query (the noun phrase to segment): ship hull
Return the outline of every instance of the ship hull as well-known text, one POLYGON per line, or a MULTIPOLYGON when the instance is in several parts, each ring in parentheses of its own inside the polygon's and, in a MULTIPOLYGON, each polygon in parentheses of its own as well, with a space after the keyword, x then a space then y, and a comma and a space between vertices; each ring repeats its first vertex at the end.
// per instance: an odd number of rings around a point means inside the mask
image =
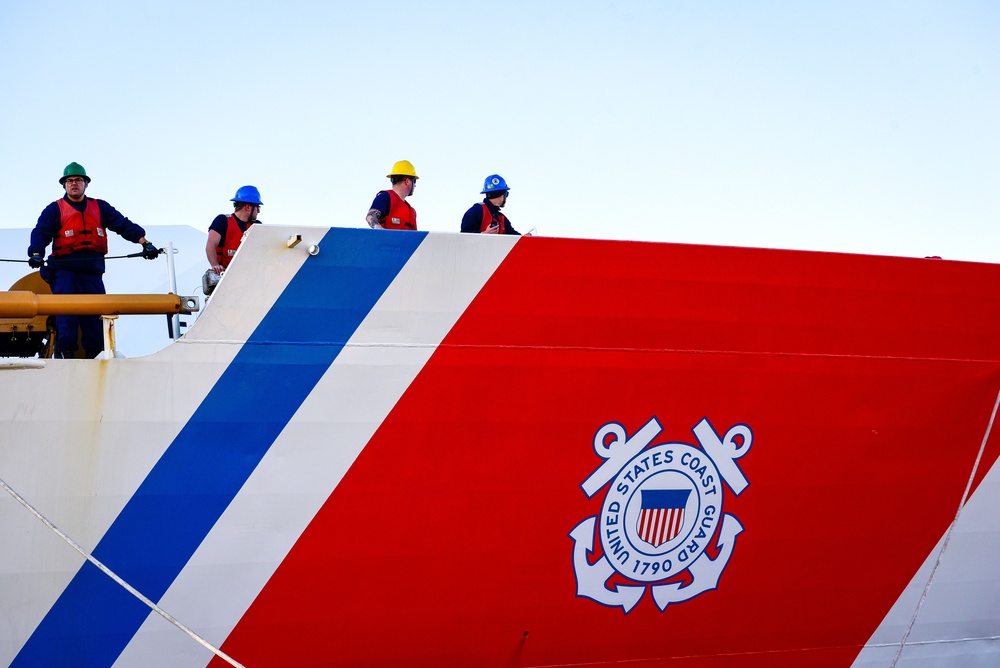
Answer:
POLYGON ((1000 289, 1000 266, 932 260, 664 244, 257 226, 187 336, 154 355, 121 361, 51 360, 38 367, 1 369, 5 434, 0 451, 0 476, 13 493, 0 497, 0 518, 9 538, 0 544, 0 665, 161 666, 272 666, 472 665, 491 666, 606 665, 777 666, 986 665, 1000 653, 1000 576, 992 565, 1000 542, 1000 442, 992 429, 1000 388, 1000 323, 991 302, 1000 289), (99 568, 98 563, 147 599, 146 603, 99 568))

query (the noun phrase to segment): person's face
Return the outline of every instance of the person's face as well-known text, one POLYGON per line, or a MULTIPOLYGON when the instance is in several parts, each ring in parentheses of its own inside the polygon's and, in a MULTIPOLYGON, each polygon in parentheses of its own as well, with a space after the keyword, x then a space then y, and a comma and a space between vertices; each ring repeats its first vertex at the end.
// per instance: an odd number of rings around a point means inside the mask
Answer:
POLYGON ((407 180, 409 184, 409 190, 408 195, 412 195, 415 189, 416 181, 417 180, 411 177, 408 177, 407 180))
POLYGON ((73 201, 80 201, 84 198, 84 194, 87 186, 86 180, 78 176, 68 177, 64 182, 64 188, 69 199, 73 201))
POLYGON ((248 217, 248 221, 255 221, 257 218, 260 209, 260 205, 253 205, 247 204, 248 217))

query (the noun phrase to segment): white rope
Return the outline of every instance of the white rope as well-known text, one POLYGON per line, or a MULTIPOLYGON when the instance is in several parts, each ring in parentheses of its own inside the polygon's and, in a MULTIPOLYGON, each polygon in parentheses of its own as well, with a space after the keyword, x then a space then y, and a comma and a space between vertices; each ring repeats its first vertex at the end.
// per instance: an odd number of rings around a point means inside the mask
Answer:
POLYGON ((921 608, 927 597, 929 590, 949 544, 952 534, 957 526, 960 516, 969 496, 974 479, 977 472, 995 420, 1000 404, 1000 392, 998 392, 997 398, 978 453, 957 511, 955 518, 946 532, 943 543, 939 551, 934 565, 921 594, 912 616, 906 628, 891 662, 888 668, 895 668, 918 616, 921 608))
POLYGON ((0 477, 0 486, 8 493, 21 505, 84 557, 121 586, 151 609, 217 656, 235 668, 245 668, 233 659, 184 625, 139 592, 84 549, 39 512, 4 481, 0 477))

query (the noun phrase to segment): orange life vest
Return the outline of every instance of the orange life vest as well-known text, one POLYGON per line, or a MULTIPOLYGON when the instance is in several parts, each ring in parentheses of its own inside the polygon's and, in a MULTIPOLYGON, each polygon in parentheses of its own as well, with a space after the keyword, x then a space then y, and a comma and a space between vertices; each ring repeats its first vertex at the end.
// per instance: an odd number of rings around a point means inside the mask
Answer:
MULTIPOLYGON (((227 220, 226 234, 221 241, 221 245, 216 247, 217 262, 227 269, 243 239, 244 231, 240 229, 239 220, 235 215, 230 215, 227 220)), ((251 223, 247 222, 247 230, 251 223)))
POLYGON ((416 210, 411 206, 393 190, 381 191, 388 193, 390 200, 390 205, 388 213, 379 221, 383 228, 399 230, 401 229, 416 230, 416 210))
MULTIPOLYGON (((484 232, 488 229, 492 222, 493 218, 488 206, 484 203, 482 203, 483 214, 480 232, 484 232)), ((502 213, 498 213, 498 234, 505 234, 506 218, 502 213)))
POLYGON ((108 243, 105 229, 101 223, 99 206, 96 200, 87 198, 85 212, 80 212, 64 199, 57 200, 60 212, 61 224, 59 235, 53 240, 53 256, 64 255, 82 250, 92 250, 104 254, 108 253, 108 243))

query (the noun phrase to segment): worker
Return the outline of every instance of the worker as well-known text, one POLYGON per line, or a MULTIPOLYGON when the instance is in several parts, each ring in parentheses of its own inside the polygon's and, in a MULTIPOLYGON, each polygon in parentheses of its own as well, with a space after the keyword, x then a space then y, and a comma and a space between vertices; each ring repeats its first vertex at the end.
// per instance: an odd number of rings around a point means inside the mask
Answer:
POLYGON ((234 211, 232 215, 218 214, 210 225, 206 247, 206 253, 211 269, 216 275, 220 275, 227 269, 242 241, 244 235, 251 225, 262 222, 257 219, 262 203, 258 189, 250 185, 240 187, 230 201, 234 203, 234 211))
POLYGON ((499 211, 506 204, 509 193, 509 188, 505 180, 499 174, 493 174, 485 178, 483 189, 480 194, 485 195, 482 203, 475 204, 466 211, 463 217, 461 225, 461 232, 473 233, 521 235, 513 228, 508 218, 499 211))
POLYGON ((405 159, 394 163, 392 170, 387 176, 391 182, 391 189, 378 192, 365 219, 371 227, 376 229, 417 230, 415 209, 405 201, 407 197, 413 194, 418 177, 412 164, 405 159))
MULTIPOLYGON (((41 269, 41 276, 51 287, 54 294, 106 294, 102 276, 105 271, 105 257, 108 251, 107 229, 142 247, 141 257, 155 261, 160 251, 146 239, 144 229, 125 217, 104 200, 90 198, 84 195, 91 179, 80 164, 73 162, 66 166, 59 181, 65 196, 44 208, 31 234, 28 252, 30 267, 41 269), (45 249, 51 242, 52 254, 43 262, 45 249)), ((104 349, 103 330, 99 316, 56 316, 57 337, 55 356, 61 358, 75 357, 81 340, 86 357, 94 358, 104 349)))

